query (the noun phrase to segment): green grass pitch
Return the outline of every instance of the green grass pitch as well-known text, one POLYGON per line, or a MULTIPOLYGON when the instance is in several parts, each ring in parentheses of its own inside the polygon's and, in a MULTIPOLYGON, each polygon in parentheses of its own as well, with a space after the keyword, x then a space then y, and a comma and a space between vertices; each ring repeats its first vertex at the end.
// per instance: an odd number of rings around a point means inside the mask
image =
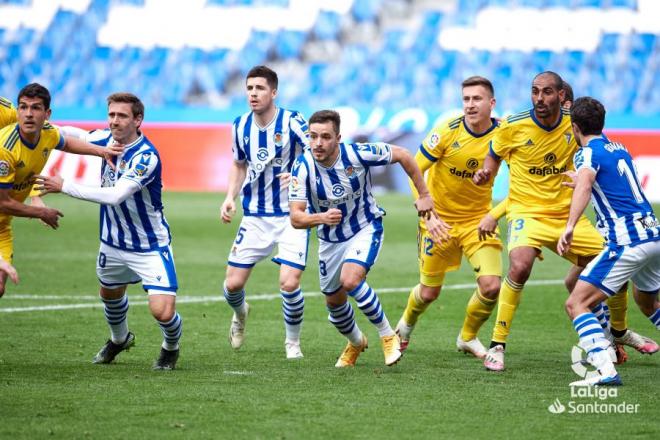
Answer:
MULTIPOLYGON (((571 397, 568 383, 578 378, 570 369, 570 351, 577 338, 562 308, 566 293, 561 282, 569 264, 544 250, 546 260, 536 264, 531 280, 550 280, 549 284, 527 286, 508 342, 505 373, 488 373, 478 360, 456 352, 454 344, 472 288, 473 274, 467 265, 446 277, 447 290, 420 320, 408 351, 398 365, 385 368, 377 333, 356 308, 359 325, 368 335, 371 344, 354 369, 338 370, 332 365, 346 342, 328 322, 323 299, 319 294, 315 237, 313 233, 309 264, 302 284, 307 296, 302 341, 304 360, 286 361, 280 301, 254 295, 277 293, 277 266, 267 261, 257 266, 246 290, 253 308, 248 321, 246 344, 236 353, 228 346, 227 335, 231 312, 220 298, 226 258, 238 224, 226 226, 219 221, 220 194, 165 194, 166 214, 171 226, 180 287, 178 308, 185 322, 178 370, 170 372, 153 372, 150 367, 158 352, 162 335, 144 305, 145 295, 139 287, 130 287, 129 326, 137 337, 137 345, 108 366, 91 365, 90 360, 109 335, 98 300, 94 266, 98 244, 98 206, 60 196, 49 196, 46 201, 66 214, 58 231, 49 230, 35 221, 14 220, 15 262, 22 278, 20 285, 10 287, 0 302, 0 439, 59 438, 219 438, 332 439, 483 438, 659 438, 657 394, 659 355, 648 358, 628 349, 630 360, 619 369, 625 385, 607 400, 571 397), (638 404, 637 414, 569 414, 569 401, 582 405, 596 402, 638 404), (562 414, 552 414, 547 408, 557 399, 568 409, 562 414), (52 305, 61 310, 39 310, 52 305)), ((417 282, 416 247, 416 217, 408 196, 379 196, 379 203, 386 209, 384 249, 368 280, 379 294, 390 323, 395 326, 407 301, 407 290, 417 282)), ((629 326, 657 339, 656 332, 630 299, 629 326)), ((479 333, 482 341, 488 344, 494 320, 492 316, 479 333)))

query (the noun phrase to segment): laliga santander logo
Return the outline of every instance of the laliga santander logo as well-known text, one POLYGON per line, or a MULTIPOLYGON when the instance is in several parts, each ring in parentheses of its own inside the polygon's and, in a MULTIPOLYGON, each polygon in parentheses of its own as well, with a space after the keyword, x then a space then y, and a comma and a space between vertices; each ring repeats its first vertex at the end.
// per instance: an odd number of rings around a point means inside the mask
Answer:
POLYGON ((600 375, 589 363, 586 358, 584 350, 578 346, 574 345, 571 352, 571 367, 574 372, 580 377, 585 379, 589 379, 593 377, 600 375))
POLYGON ((566 411, 566 409, 564 405, 560 402, 558 398, 548 407, 549 411, 554 414, 560 414, 566 411))

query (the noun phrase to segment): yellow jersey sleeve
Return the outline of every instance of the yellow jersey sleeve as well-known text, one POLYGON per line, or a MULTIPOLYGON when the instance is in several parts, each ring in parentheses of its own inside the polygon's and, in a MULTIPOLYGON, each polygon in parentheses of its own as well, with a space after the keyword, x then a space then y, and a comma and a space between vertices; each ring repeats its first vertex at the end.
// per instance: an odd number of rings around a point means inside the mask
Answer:
POLYGON ((0 189, 12 189, 15 180, 16 166, 16 160, 14 154, 6 148, 0 147, 0 189))
POLYGON ((65 144, 65 140, 63 135, 57 127, 52 125, 48 122, 46 122, 42 130, 42 136, 45 148, 52 148, 62 150, 65 144))
POLYGON ((444 154, 445 145, 444 141, 447 133, 445 129, 446 123, 442 123, 434 127, 427 135, 420 146, 419 151, 429 162, 433 163, 442 158, 444 154))
POLYGON ((7 98, 0 97, 0 128, 2 128, 17 122, 17 116, 16 109, 11 102, 7 98))
POLYGON ((508 119, 506 119, 500 123, 500 127, 499 129, 493 138, 489 148, 489 153, 499 159, 507 160, 511 154, 516 148, 513 137, 513 131, 508 119))

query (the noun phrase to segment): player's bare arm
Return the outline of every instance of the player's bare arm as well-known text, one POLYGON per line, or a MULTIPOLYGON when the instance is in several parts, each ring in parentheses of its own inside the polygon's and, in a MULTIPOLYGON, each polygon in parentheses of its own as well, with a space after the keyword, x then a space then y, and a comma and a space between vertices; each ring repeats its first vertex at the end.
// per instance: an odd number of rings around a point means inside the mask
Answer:
POLYGON ((560 238, 557 245, 557 250, 560 255, 564 255, 569 249, 572 241, 574 228, 589 202, 591 198, 592 187, 596 177, 595 171, 586 168, 580 170, 577 174, 577 180, 571 202, 568 221, 564 232, 560 238))
POLYGON ((324 224, 332 226, 339 224, 341 222, 342 216, 341 210, 335 208, 331 208, 324 212, 320 213, 310 213, 306 212, 307 202, 302 202, 293 201, 289 203, 290 213, 290 218, 292 226, 297 229, 305 229, 324 224))
POLYGON ((60 211, 52 208, 31 206, 17 201, 10 197, 8 189, 0 189, 0 213, 20 217, 27 217, 40 219, 49 226, 56 230, 59 225, 57 220, 64 215, 60 211))
POLYGON ((104 148, 87 142, 76 137, 68 136, 64 136, 65 141, 63 151, 76 154, 83 155, 97 156, 103 158, 113 170, 117 170, 113 160, 115 156, 121 155, 125 147, 124 144, 114 143, 104 148))
POLYGON ((415 204, 419 216, 428 219, 431 215, 435 215, 434 207, 434 203, 429 191, 424 181, 423 176, 412 155, 405 148, 393 145, 391 145, 392 151, 392 158, 391 163, 399 163, 410 178, 413 183, 418 194, 415 204))
POLYGON ((223 223, 230 223, 232 218, 236 212, 236 208, 235 199, 237 196, 241 186, 245 179, 247 172, 247 162, 242 162, 234 161, 230 169, 228 188, 226 197, 221 206, 221 219, 223 223))

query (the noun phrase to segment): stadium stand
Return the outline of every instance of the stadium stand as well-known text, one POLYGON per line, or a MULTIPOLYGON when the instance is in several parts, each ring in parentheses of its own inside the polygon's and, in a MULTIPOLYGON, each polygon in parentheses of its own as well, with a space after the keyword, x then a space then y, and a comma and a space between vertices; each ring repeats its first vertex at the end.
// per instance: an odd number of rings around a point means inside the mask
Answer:
POLYGON ((226 108, 243 106, 243 77, 251 66, 266 62, 288 79, 280 88, 281 99, 294 107, 313 101, 317 107, 334 105, 454 108, 459 100, 457 83, 470 74, 481 74, 493 79, 502 111, 524 108, 529 102, 527 87, 519 87, 541 70, 552 69, 562 73, 580 95, 600 96, 609 111, 656 116, 660 111, 660 36, 660 2, 647 0, 347 0, 327 2, 312 0, 189 0, 184 2, 163 0, 0 0, 0 91, 13 97, 23 84, 39 80, 55 91, 59 106, 93 106, 113 90, 134 90, 140 94, 149 108, 187 106, 226 108), (556 23, 570 23, 570 33, 554 31, 556 23))

